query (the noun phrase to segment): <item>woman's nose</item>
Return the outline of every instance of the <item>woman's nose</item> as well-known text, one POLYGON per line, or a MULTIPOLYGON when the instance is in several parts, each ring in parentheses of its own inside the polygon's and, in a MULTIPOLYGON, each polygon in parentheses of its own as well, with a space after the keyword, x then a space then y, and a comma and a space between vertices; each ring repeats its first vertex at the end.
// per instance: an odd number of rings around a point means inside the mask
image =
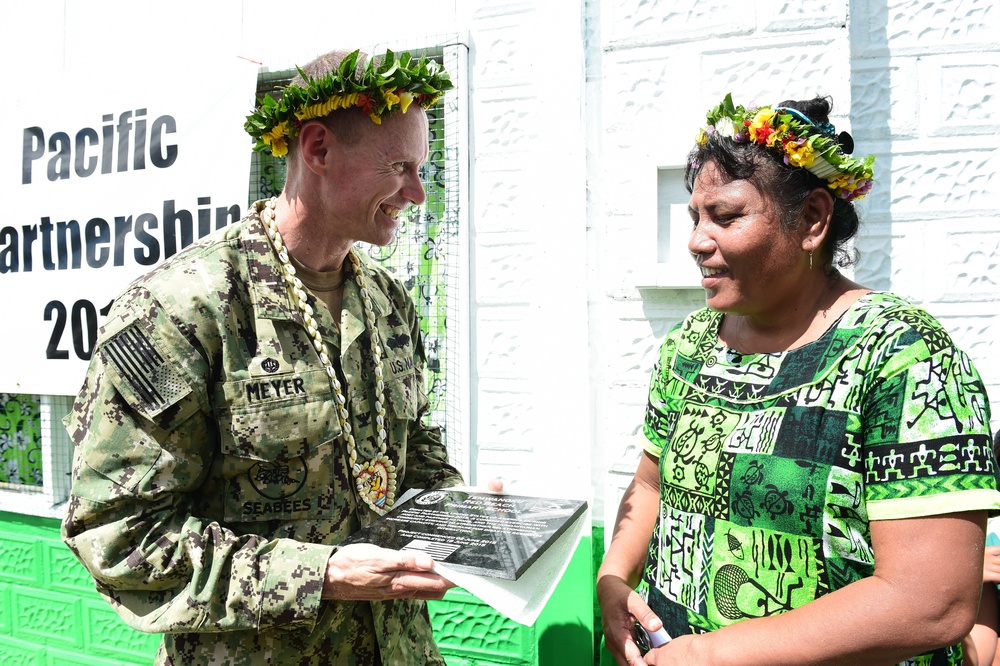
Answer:
POLYGON ((695 224, 692 229, 691 233, 689 237, 688 246, 689 252, 695 257, 710 250, 713 242, 710 237, 706 234, 702 225, 695 224))

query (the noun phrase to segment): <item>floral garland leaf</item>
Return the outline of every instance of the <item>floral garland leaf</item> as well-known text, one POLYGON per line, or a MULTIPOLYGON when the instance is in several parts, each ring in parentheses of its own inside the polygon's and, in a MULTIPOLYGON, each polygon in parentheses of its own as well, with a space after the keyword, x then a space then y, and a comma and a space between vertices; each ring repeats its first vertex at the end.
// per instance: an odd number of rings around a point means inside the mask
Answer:
POLYGON ((387 78, 391 76, 399 67, 397 60, 391 51, 388 49, 382 61, 382 65, 379 72, 380 76, 387 78))
POLYGON ((731 92, 727 94, 723 101, 708 112, 707 117, 710 125, 715 125, 716 121, 723 117, 734 117, 740 115, 732 100, 731 92))
POLYGON ((357 62, 360 52, 359 50, 355 50, 345 57, 340 64, 339 69, 342 80, 349 80, 356 69, 357 62))

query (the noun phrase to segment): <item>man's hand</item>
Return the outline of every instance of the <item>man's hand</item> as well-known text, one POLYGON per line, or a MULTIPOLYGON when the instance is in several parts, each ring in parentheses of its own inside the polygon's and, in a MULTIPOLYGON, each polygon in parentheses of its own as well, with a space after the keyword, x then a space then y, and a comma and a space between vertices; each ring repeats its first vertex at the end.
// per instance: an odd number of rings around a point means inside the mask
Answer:
POLYGON ((351 544, 340 549, 329 559, 322 594, 323 599, 379 600, 399 598, 428 599, 440 599, 454 584, 432 571, 433 559, 425 553, 389 550, 368 544, 351 544))

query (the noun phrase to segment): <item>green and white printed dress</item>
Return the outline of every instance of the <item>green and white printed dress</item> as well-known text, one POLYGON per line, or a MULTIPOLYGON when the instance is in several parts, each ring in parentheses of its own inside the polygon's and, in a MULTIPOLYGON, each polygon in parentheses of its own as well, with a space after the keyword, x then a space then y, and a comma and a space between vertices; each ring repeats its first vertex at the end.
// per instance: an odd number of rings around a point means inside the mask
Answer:
MULTIPOLYGON (((705 308, 691 315, 667 335, 652 379, 644 428, 648 452, 659 458, 661 503, 640 588, 672 636, 708 631, 748 618, 772 615, 796 608, 874 572, 869 521, 1000 507, 990 428, 990 409, 984 386, 971 362, 932 316, 892 294, 877 291, 860 298, 819 340, 788 352, 743 355, 725 347, 717 337, 723 314, 705 308)), ((959 646, 914 658, 912 664, 961 664, 959 646)))

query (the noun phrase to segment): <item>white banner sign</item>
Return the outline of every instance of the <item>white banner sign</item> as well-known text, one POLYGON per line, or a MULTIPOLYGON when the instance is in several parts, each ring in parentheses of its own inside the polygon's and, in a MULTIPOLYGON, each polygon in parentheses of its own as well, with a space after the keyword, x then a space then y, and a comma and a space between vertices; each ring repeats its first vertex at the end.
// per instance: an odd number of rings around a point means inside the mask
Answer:
POLYGON ((234 55, 220 61, 181 65, 141 80, 106 82, 105 77, 14 88, 1 129, 5 149, 0 160, 0 190, 6 203, 0 229, 0 310, 6 319, 0 327, 0 392, 75 395, 80 388, 99 328, 114 298, 132 281, 200 237, 239 220, 247 208, 251 141, 242 129, 247 114, 252 110, 258 65, 234 55))

